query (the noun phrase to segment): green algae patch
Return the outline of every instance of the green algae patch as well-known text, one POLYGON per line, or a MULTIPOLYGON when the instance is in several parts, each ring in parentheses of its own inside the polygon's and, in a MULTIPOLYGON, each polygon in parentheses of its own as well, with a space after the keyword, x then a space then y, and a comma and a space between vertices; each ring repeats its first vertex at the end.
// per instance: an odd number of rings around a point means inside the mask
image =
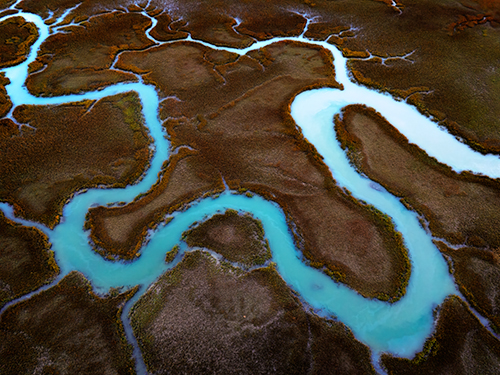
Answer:
POLYGON ((108 373, 135 374, 131 345, 126 341, 120 317, 124 302, 133 295, 134 290, 112 296, 100 297, 93 293, 90 283, 79 273, 73 271, 53 287, 15 305, 9 307, 2 315, 0 322, 0 358, 0 373, 5 374, 20 374, 41 372, 46 373, 64 373, 83 374, 108 373))
POLYGON ((27 22, 23 17, 11 17, 0 23, 0 68, 2 68, 17 65, 26 60, 31 45, 35 42, 38 37, 38 32, 36 27, 33 23, 27 22))
POLYGON ((13 222, 0 213, 0 308, 8 302, 31 292, 52 281, 59 274, 59 269, 55 261, 53 252, 51 251, 47 236, 34 227, 29 228, 22 226, 13 222))
POLYGON ((251 374, 259 373, 302 374, 311 369, 314 374, 329 373, 333 367, 340 374, 374 374, 368 349, 357 341, 342 323, 322 319, 305 311, 302 305, 272 266, 247 272, 216 260, 208 254, 200 251, 186 253, 181 263, 161 276, 139 300, 131 311, 132 326, 144 356, 148 371, 156 373, 168 372, 173 374, 188 373, 228 373, 251 374))
POLYGON ((189 230, 183 234, 184 241, 191 247, 203 247, 215 251, 231 262, 235 262, 247 267, 262 265, 271 258, 270 250, 267 242, 264 237, 264 231, 261 223, 249 214, 240 214, 236 211, 232 210, 228 210, 223 214, 216 214, 209 219, 189 230))
POLYGON ((140 103, 135 93, 128 93, 102 99, 95 102, 88 101, 55 106, 20 106, 15 109, 14 116, 18 122, 27 124, 33 128, 23 126, 19 129, 15 124, 6 122, 4 128, 10 134, 0 139, 0 174, 2 178, 0 185, 0 201, 6 201, 14 205, 16 214, 52 227, 59 221, 63 206, 72 195, 80 190, 100 185, 115 186, 125 186, 136 181, 148 165, 150 154, 149 145, 151 140, 143 123, 140 103))
POLYGON ((456 296, 451 296, 444 301, 438 312, 438 317, 435 332, 426 342, 423 350, 412 359, 392 357, 386 354, 382 354, 382 362, 389 375, 404 374, 462 374, 467 373, 496 375, 500 361, 500 342, 484 328, 462 300, 456 296))

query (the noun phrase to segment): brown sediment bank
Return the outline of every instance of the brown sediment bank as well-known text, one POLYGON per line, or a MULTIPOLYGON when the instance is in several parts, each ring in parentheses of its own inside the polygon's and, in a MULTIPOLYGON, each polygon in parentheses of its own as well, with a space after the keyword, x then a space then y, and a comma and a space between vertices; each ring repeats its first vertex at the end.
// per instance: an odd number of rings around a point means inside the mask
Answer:
POLYGON ((495 332, 500 333, 500 286, 498 282, 500 278, 500 263, 498 254, 489 250, 470 247, 466 247, 456 250, 450 248, 441 242, 435 242, 442 253, 448 257, 451 269, 456 282, 462 294, 466 297, 469 302, 480 314, 489 319, 491 323, 491 327, 495 332))
POLYGON ((26 60, 31 45, 35 42, 38 37, 38 32, 36 27, 33 23, 27 22, 23 17, 13 17, 7 19, 0 23, 0 68, 16 65, 26 60))
MULTIPOLYGON (((387 90, 400 97, 406 97, 422 111, 432 115, 451 131, 462 137, 472 146, 481 151, 500 152, 499 120, 500 116, 498 64, 500 60, 500 12, 497 4, 488 0, 468 1, 466 6, 456 0, 435 1, 431 0, 407 0, 395 7, 388 1, 313 1, 283 0, 278 3, 261 0, 238 1, 230 0, 205 1, 191 0, 172 2, 165 12, 163 0, 154 0, 137 5, 132 0, 122 2, 122 8, 133 12, 146 11, 159 20, 152 34, 162 40, 181 38, 189 33, 195 37, 215 44, 241 47, 255 40, 267 39, 273 36, 298 36, 302 31, 306 19, 298 14, 316 17, 305 36, 324 40, 330 36, 329 42, 336 44, 348 56, 356 57, 350 61, 355 80, 382 90, 387 90), (403 55, 415 51, 407 60, 392 59, 383 63, 381 58, 403 55), (363 61, 358 57, 369 57, 372 53, 373 59, 363 61)), ((68 16, 68 20, 89 17, 116 9, 116 2, 109 0, 96 3, 63 0, 23 0, 18 7, 48 17, 50 9, 56 9, 52 18, 62 15, 64 9, 82 3, 68 16)))
POLYGON ((498 262, 500 243, 500 213, 498 209, 500 205, 500 181, 465 173, 458 174, 452 171, 450 167, 440 164, 434 159, 429 157, 416 146, 412 144, 375 111, 362 106, 348 106, 343 113, 343 119, 336 118, 336 129, 340 141, 354 165, 371 179, 379 183, 393 194, 400 197, 404 203, 424 216, 428 221, 428 226, 433 235, 456 245, 465 244, 482 249, 461 248, 455 251, 442 244, 438 247, 453 259, 453 272, 456 280, 464 294, 473 305, 491 319, 498 329, 500 325, 500 313, 497 307, 497 288, 491 283, 492 275, 500 274, 498 262))
POLYGON ((374 374, 368 348, 355 340, 352 334, 342 323, 325 320, 307 312, 273 267, 268 267, 246 272, 214 259, 206 253, 196 251, 185 255, 181 263, 171 270, 166 272, 134 306, 131 315, 132 326, 149 371, 156 373, 176 373, 303 374, 309 371, 314 374, 374 374))
POLYGON ((500 204, 500 182, 483 176, 477 176, 465 172, 457 174, 449 167, 439 163, 412 144, 375 111, 362 106, 350 106, 343 111, 343 120, 336 119, 336 129, 342 145, 357 168, 371 179, 381 184, 393 194, 400 197, 415 210, 424 215, 429 222, 429 228, 434 236, 441 237, 454 244, 462 244, 466 242, 473 246, 488 246, 492 249, 500 248, 500 213, 497 208, 500 204))
POLYGON ((29 67, 30 74, 27 79, 26 85, 30 92, 38 96, 53 96, 71 94, 97 89, 124 81, 136 81, 136 77, 129 73, 109 69, 118 53, 124 50, 139 50, 150 46, 154 43, 146 37, 144 31, 151 25, 151 21, 146 17, 139 14, 114 12, 93 17, 88 20, 81 20, 81 25, 64 27, 65 33, 57 33, 50 36, 42 43, 37 58, 29 67))
POLYGON ((475 374, 496 375, 500 366, 500 341, 488 332, 471 312, 463 301, 454 295, 445 300, 439 311, 436 330, 432 337, 427 340, 424 346, 424 350, 416 355, 414 359, 410 360, 403 358, 398 358, 387 355, 382 355, 382 362, 390 375, 403 374, 475 374))
POLYGON ((249 267, 266 264, 264 263, 271 258, 269 246, 265 238, 265 234, 261 222, 255 219, 249 214, 240 214, 234 210, 228 210, 223 214, 217 214, 205 221, 197 225, 183 234, 184 241, 191 247, 201 247, 210 249, 218 253, 231 262, 235 262, 245 267, 249 267))
POLYGON ((4 121, 2 132, 5 136, 0 139, 0 174, 2 178, 0 185, 0 200, 14 204, 16 215, 40 222, 52 227, 58 222, 63 205, 77 191, 98 185, 123 186, 133 183, 139 178, 148 164, 150 153, 149 147, 150 139, 143 124, 140 102, 136 93, 128 93, 105 98, 95 102, 87 101, 55 106, 20 106, 15 109, 14 114, 15 119, 24 125, 20 127, 11 121, 4 121))
POLYGON ((37 373, 50 374, 70 373, 75 374, 135 374, 132 350, 126 339, 120 317, 124 302, 133 296, 135 291, 130 291, 120 294, 116 293, 102 298, 93 293, 89 282, 80 273, 72 272, 55 286, 9 308, 0 317, 0 374, 33 374, 37 373))
POLYGON ((29 293, 52 281, 60 271, 50 250, 50 246, 47 236, 35 228, 24 227, 9 220, 0 211, 0 308, 8 302, 21 296, 29 293))
POLYGON ((172 157, 160 181, 149 193, 124 207, 110 208, 101 207, 90 210, 88 223, 94 242, 111 254, 131 259, 139 248, 147 228, 172 208, 207 193, 212 194, 223 189, 221 176, 232 190, 249 189, 279 203, 297 229, 295 233, 298 245, 314 266, 321 268, 326 266, 330 274, 366 296, 395 300, 403 293, 409 274, 409 263, 400 237, 387 219, 369 207, 362 206, 336 186, 330 172, 312 146, 304 139, 290 116, 289 105, 296 94, 307 88, 336 85, 330 54, 325 49, 294 42, 277 43, 231 61, 233 57, 228 55, 217 65, 208 57, 210 50, 194 43, 182 42, 154 48, 144 52, 127 52, 121 55, 116 66, 144 74, 144 80, 157 86, 162 96, 176 99, 163 101, 162 115, 173 147, 190 146, 172 157), (170 113, 175 113, 176 118, 168 118, 170 113))
MULTIPOLYGON (((12 107, 12 103, 9 97, 5 88, 5 85, 9 84, 11 82, 5 77, 4 73, 0 73, 0 119, 5 116, 9 112, 12 107)), ((0 133, 3 133, 4 129, 4 125, 0 123, 0 133)))

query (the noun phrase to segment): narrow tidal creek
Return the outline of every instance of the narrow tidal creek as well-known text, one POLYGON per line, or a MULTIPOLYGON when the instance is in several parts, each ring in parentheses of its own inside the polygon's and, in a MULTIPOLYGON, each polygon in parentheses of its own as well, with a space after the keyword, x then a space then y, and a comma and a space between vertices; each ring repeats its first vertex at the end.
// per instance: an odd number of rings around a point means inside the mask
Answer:
POLYGON ((375 361, 383 351, 408 358, 422 349, 422 345, 433 329, 433 309, 449 295, 458 293, 442 255, 432 243, 432 239, 421 226, 415 213, 406 209, 397 198, 356 172, 349 163, 336 138, 333 126, 333 117, 349 104, 364 104, 375 109, 412 142, 440 161, 449 165, 456 171, 468 170, 493 177, 500 177, 500 163, 498 157, 476 153, 447 133, 411 106, 388 95, 356 85, 349 80, 345 59, 335 47, 327 43, 309 40, 302 35, 294 38, 275 38, 241 50, 219 47, 187 38, 211 48, 242 54, 282 40, 292 40, 321 46, 330 51, 334 57, 336 80, 344 86, 343 90, 327 88, 306 91, 296 97, 291 107, 291 114, 305 136, 323 157, 338 184, 352 192, 353 196, 374 206, 391 217, 398 231, 402 233, 412 263, 411 276, 406 294, 400 301, 392 304, 364 298, 344 285, 336 283, 322 272, 306 265, 296 247, 282 211, 279 206, 258 196, 248 197, 227 190, 217 197, 204 199, 192 204, 185 211, 173 213, 171 221, 152 232, 138 259, 128 263, 107 261, 92 250, 87 233, 83 228, 86 213, 91 206, 123 201, 130 202, 138 195, 147 191, 156 182, 163 162, 169 158, 171 150, 158 118, 158 97, 154 87, 143 83, 139 75, 139 83, 123 83, 111 86, 99 91, 67 96, 42 98, 32 96, 23 85, 28 73, 28 64, 34 60, 41 44, 49 35, 48 27, 39 16, 20 12, 14 16, 21 16, 37 25, 40 35, 25 63, 3 70, 12 83, 5 87, 15 107, 22 104, 51 105, 87 100, 94 100, 124 92, 135 91, 140 95, 145 122, 154 140, 155 153, 148 170, 140 182, 122 189, 91 189, 77 194, 64 208, 61 222, 52 230, 40 225, 14 217, 8 204, 0 204, 0 208, 11 219, 29 226, 35 225, 48 235, 62 276, 74 270, 81 272, 89 279, 96 291, 104 293, 113 287, 142 285, 141 289, 127 305, 122 316, 127 336, 134 345, 138 373, 147 373, 128 320, 128 312, 131 306, 162 273, 176 265, 187 247, 183 245, 179 256, 170 265, 164 262, 165 253, 180 241, 181 234, 194 222, 230 208, 251 213, 262 222, 272 253, 272 259, 284 280, 308 304, 324 316, 333 316, 347 325, 353 332, 357 339, 370 346, 375 361))

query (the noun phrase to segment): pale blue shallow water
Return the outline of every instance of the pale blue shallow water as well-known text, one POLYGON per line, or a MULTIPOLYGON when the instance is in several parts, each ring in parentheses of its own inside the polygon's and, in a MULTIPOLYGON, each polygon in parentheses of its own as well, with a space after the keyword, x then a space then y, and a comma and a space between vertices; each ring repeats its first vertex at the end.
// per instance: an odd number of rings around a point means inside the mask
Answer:
MULTIPOLYGON (((297 292, 304 301, 325 315, 332 315, 348 325, 358 339, 371 347, 375 357, 382 351, 408 357, 419 351, 433 328, 432 310, 448 295, 457 291, 443 258, 419 223, 415 213, 407 210, 397 199, 356 172, 349 164, 336 139, 333 127, 333 116, 345 106, 356 103, 367 104, 381 113, 411 141, 442 162, 447 163, 457 171, 468 170, 496 177, 500 175, 500 164, 496 156, 478 154, 458 141, 410 106, 391 97, 353 84, 348 78, 345 60, 338 50, 324 42, 310 41, 301 36, 296 38, 280 38, 258 43, 244 50, 216 47, 203 42, 198 42, 212 48, 223 49, 241 54, 281 40, 297 40, 326 47, 335 56, 336 79, 344 85, 344 91, 327 88, 307 91, 297 96, 292 104, 292 115, 305 136, 324 158, 338 184, 350 190, 354 196, 365 201, 391 216, 398 230, 402 233, 412 261, 412 271, 406 295, 398 303, 391 304, 364 298, 343 285, 334 282, 322 272, 307 266, 301 261, 302 257, 295 247, 282 210, 274 203, 255 196, 251 198, 226 191, 217 198, 207 198, 193 204, 185 211, 173 213, 170 224, 160 226, 151 234, 138 259, 128 263, 107 261, 91 250, 87 233, 82 230, 85 216, 90 206, 122 201, 130 202, 139 194, 147 191, 157 180, 162 163, 167 160, 171 151, 158 118, 158 97, 154 87, 143 84, 138 76, 138 83, 121 83, 99 91, 67 96, 47 98, 32 97, 23 85, 27 75, 27 66, 35 57, 40 44, 50 33, 39 16, 22 13, 25 18, 39 26, 40 37, 26 62, 13 68, 2 69, 13 84, 6 87, 14 105, 29 104, 42 105, 66 103, 87 99, 95 99, 130 91, 136 91, 141 99, 145 121, 155 142, 155 153, 150 167, 140 182, 123 189, 91 189, 76 195, 64 208, 61 223, 51 230, 38 225, 49 237, 63 276, 73 270, 82 271, 98 292, 105 292, 111 287, 143 285, 135 300, 164 272, 177 263, 178 259, 169 265, 164 263, 164 254, 179 242, 181 234, 194 222, 229 208, 250 212, 263 223, 277 269, 288 285, 297 292)), ((124 322, 128 338, 135 343, 129 323, 126 317, 131 304, 124 311, 124 322)), ((0 204, 0 208, 10 217, 27 225, 34 225, 14 217, 6 204, 0 204)), ((145 367, 135 345, 139 373, 145 373, 145 367)))

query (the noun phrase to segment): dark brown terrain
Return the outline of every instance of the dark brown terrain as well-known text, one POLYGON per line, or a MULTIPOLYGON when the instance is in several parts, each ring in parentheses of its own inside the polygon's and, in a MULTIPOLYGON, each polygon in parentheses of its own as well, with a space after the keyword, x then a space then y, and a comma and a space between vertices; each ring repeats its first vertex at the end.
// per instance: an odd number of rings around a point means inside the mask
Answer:
POLYGON ((480 311, 492 321, 496 330, 500 331, 499 287, 495 281, 500 274, 499 256, 500 242, 500 210, 500 181, 465 173, 457 174, 448 167, 435 161, 414 145, 408 143, 407 139, 372 109, 361 106, 350 106, 344 110, 342 120, 336 119, 337 133, 353 164, 372 180, 378 182, 393 194, 402 198, 404 203, 421 214, 428 222, 428 227, 433 236, 445 239, 449 243, 465 246, 454 251, 442 242, 439 247, 450 259, 454 276, 462 292, 474 307, 480 311))
POLYGON ((342 323, 325 320, 305 311, 303 306, 290 290, 272 266, 247 272, 219 262, 206 253, 196 251, 185 255, 183 261, 173 269, 165 273, 136 304, 132 313, 132 325, 145 359, 149 371, 159 374, 212 373, 267 374, 303 374, 309 372, 316 374, 374 374, 368 349, 356 340, 342 323))
POLYGON ((230 262, 236 262, 244 268, 262 265, 271 258, 271 254, 267 240, 264 237, 264 231, 261 223, 249 214, 240 214, 236 211, 232 210, 228 210, 223 214, 216 214, 209 219, 197 225, 183 234, 183 240, 191 247, 200 247, 209 249, 218 253, 230 262))
POLYGON ((102 99, 96 102, 88 101, 55 106, 19 106, 14 111, 14 117, 20 124, 27 124, 20 127, 10 120, 5 121, 2 127, 3 135, 0 139, 0 174, 2 178, 0 185, 0 200, 13 204, 17 215, 40 222, 52 227, 59 221, 63 205, 77 191, 98 185, 117 186, 124 186, 134 182, 140 177, 149 162, 150 151, 149 146, 150 140, 143 122, 140 102, 136 93, 130 93, 102 99))
POLYGON ((58 273, 59 269, 54 259, 53 253, 49 250, 50 246, 47 236, 35 228, 27 228, 13 222, 0 213, 0 308, 4 306, 7 302, 29 293, 52 281, 58 273))
POLYGON ((387 369, 389 375, 404 374, 473 374, 496 375, 500 366, 500 342, 484 328, 464 303, 457 296, 450 296, 439 309, 435 333, 427 341, 422 352, 418 353, 413 360, 393 357, 386 355, 382 355, 382 362, 387 369))
POLYGON ((0 373, 7 375, 32 374, 134 374, 134 363, 131 358, 132 350, 125 338, 120 316, 123 303, 132 296, 133 291, 102 298, 94 294, 89 283, 80 273, 72 272, 55 286, 29 299, 8 308, 0 318, 0 373))
POLYGON ((17 65, 26 60, 26 56, 31 46, 39 37, 37 29, 33 23, 27 22, 23 17, 11 17, 0 23, 0 68, 17 65))
MULTIPOLYGON (((290 115, 290 103, 299 92, 316 87, 339 87, 329 53, 321 48, 295 42, 281 42, 241 56, 181 40, 189 36, 218 45, 241 48, 277 36, 299 36, 309 18, 314 18, 305 36, 335 44, 349 60, 352 80, 408 101, 480 152, 500 153, 500 2, 496 0, 275 0, 150 0, 22 0, 17 8, 40 15, 52 29, 66 25, 43 43, 36 61, 31 64, 26 86, 35 95, 50 96, 94 90, 122 81, 137 81, 138 75, 157 89, 161 102, 159 113, 174 151, 152 189, 126 206, 91 208, 86 225, 96 250, 109 259, 132 260, 138 255, 148 230, 161 223, 166 214, 183 208, 198 198, 218 194, 226 184, 238 193, 259 194, 283 207, 304 260, 366 296, 394 302, 403 295, 411 271, 401 236, 395 231, 390 218, 340 191, 317 151, 303 137, 290 115), (158 45, 145 34, 154 17, 158 22, 149 35, 170 44, 158 45), (55 25, 57 18, 74 6, 62 23, 55 25)), ((201 223, 185 235, 189 245, 207 248, 244 267, 236 268, 201 251, 189 252, 175 268, 163 274, 134 307, 131 320, 148 368, 157 373, 265 373, 374 374, 369 352, 342 323, 323 319, 308 310, 280 277, 272 264, 250 271, 246 268, 267 262, 269 253, 257 221, 227 212, 201 223)), ((78 191, 99 185, 124 186, 140 179, 152 154, 137 95, 131 93, 103 99, 57 106, 18 106, 12 116, 19 124, 6 117, 12 105, 4 87, 9 82, 0 72, 0 200, 13 204, 17 215, 54 227, 61 219, 62 206, 78 191)), ((500 230, 498 181, 465 173, 456 174, 411 145, 377 114, 367 108, 349 107, 335 126, 354 165, 421 215, 445 258, 465 300, 489 321, 492 329, 500 332, 499 268, 500 230)), ((73 272, 54 287, 6 309, 0 317, 0 374, 134 373, 134 365, 119 317, 123 305, 133 292, 98 297, 83 276, 73 272)), ((412 361, 383 355, 383 363, 390 374, 497 374, 500 367, 500 345, 457 296, 449 297, 437 310, 436 331, 412 361)), ((0 305, 49 283, 58 272, 47 238, 37 230, 19 226, 0 216, 0 305)), ((0 23, 0 67, 21 63, 37 35, 36 28, 18 16, 0 23)), ((7 9, 14 0, 0 0, 0 17, 16 11, 7 9)), ((177 255, 177 246, 165 256, 168 263, 177 255)))
POLYGON ((293 42, 277 43, 241 57, 219 53, 189 41, 152 48, 144 52, 128 52, 121 54, 116 66, 144 75, 145 81, 157 86, 162 96, 177 98, 163 100, 161 115, 166 117, 165 125, 173 147, 190 146, 171 158, 159 183, 144 196, 130 204, 119 208, 98 207, 90 210, 87 227, 92 229, 92 241, 112 255, 132 260, 141 245, 141 236, 163 216, 187 202, 208 194, 215 194, 223 188, 221 178, 234 190, 249 189, 279 203, 297 229, 297 241, 306 257, 318 268, 326 267, 333 276, 351 286, 365 296, 396 300, 402 295, 409 275, 409 265, 401 239, 389 221, 370 207, 362 206, 336 186, 329 171, 311 145, 300 135, 289 113, 289 103, 297 93, 309 87, 338 85, 333 78, 332 58, 324 49, 293 42))

